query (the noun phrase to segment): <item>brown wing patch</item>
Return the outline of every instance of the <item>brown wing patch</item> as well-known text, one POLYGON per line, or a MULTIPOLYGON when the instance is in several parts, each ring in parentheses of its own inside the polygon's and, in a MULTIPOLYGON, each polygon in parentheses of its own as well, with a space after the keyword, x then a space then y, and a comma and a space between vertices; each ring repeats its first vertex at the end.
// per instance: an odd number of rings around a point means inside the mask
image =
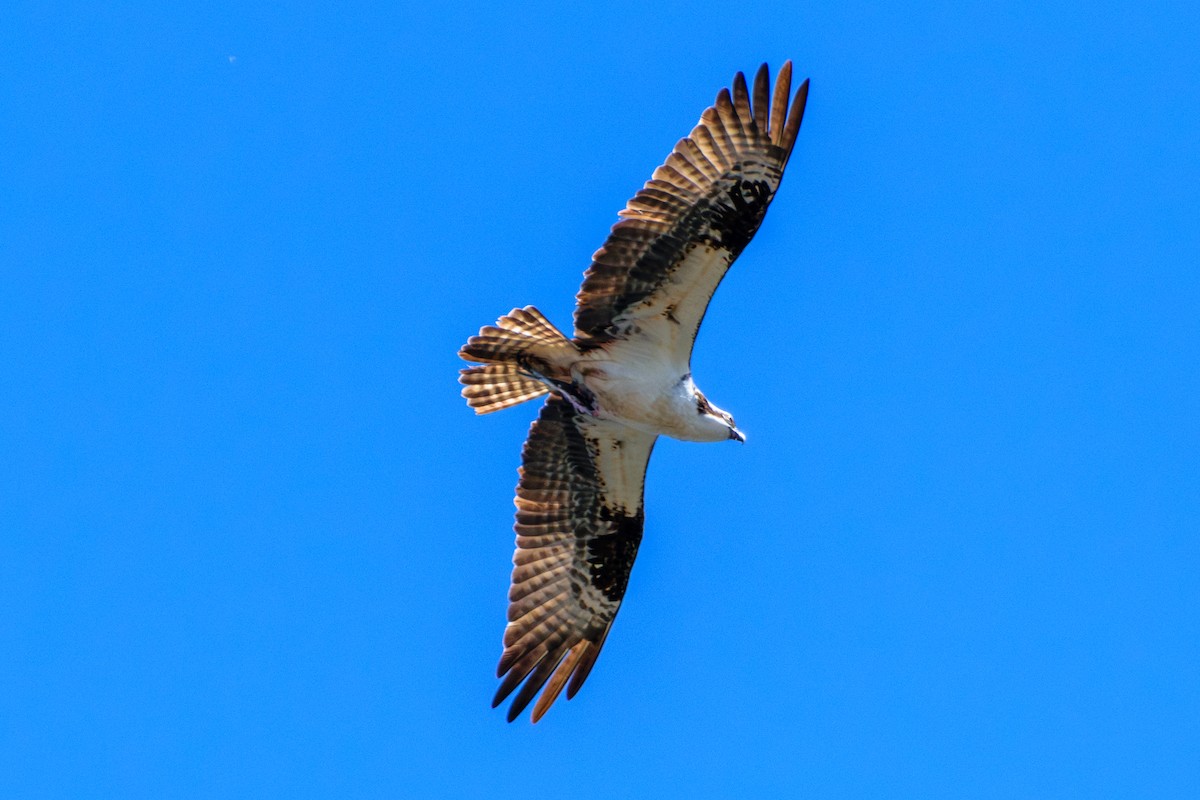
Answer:
POLYGON ((682 139, 644 187, 628 203, 605 243, 594 255, 577 298, 576 337, 606 340, 621 334, 628 323, 658 317, 674 319, 694 338, 713 290, 757 230, 778 187, 795 142, 807 97, 808 80, 801 85, 789 110, 791 63, 786 61, 777 79, 772 100, 767 65, 762 65, 755 78, 752 100, 743 74, 735 76, 733 94, 722 88, 713 107, 706 109, 689 137, 682 139), (657 294, 670 294, 662 303, 655 303, 657 294))
POLYGON ((612 423, 577 415, 567 402, 556 396, 547 401, 525 444, 516 500, 517 541, 503 653, 497 669, 501 682, 492 705, 499 705, 520 686, 507 715, 510 722, 546 687, 532 714, 536 723, 565 686, 569 698, 575 694, 592 668, 623 598, 643 530, 642 483, 655 437, 612 423))

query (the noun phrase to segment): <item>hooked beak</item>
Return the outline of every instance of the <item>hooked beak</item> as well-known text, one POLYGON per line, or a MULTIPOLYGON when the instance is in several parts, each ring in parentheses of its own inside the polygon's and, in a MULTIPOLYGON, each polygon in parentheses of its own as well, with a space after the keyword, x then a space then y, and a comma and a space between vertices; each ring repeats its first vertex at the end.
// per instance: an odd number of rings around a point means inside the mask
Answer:
POLYGON ((731 427, 728 438, 743 443, 746 441, 745 434, 735 427, 731 427))

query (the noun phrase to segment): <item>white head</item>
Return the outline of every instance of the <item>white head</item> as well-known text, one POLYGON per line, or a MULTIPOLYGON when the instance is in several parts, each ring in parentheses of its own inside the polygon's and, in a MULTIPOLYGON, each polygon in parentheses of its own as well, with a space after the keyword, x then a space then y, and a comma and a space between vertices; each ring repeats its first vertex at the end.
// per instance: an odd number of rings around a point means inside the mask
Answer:
POLYGON ((692 385, 692 390, 696 412, 698 416, 697 424, 693 427, 697 436, 696 441, 718 441, 730 439, 745 443, 745 436, 737 427, 731 415, 711 404, 703 394, 692 385))

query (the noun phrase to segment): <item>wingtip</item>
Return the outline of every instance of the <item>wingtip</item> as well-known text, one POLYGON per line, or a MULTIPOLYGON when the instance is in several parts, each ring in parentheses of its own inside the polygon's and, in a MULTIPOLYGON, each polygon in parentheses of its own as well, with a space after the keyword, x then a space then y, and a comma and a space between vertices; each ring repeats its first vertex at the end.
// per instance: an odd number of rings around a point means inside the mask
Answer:
POLYGON ((805 78, 795 93, 793 101, 793 112, 797 114, 799 119, 797 125, 797 129, 802 121, 807 101, 809 91, 810 79, 805 78))

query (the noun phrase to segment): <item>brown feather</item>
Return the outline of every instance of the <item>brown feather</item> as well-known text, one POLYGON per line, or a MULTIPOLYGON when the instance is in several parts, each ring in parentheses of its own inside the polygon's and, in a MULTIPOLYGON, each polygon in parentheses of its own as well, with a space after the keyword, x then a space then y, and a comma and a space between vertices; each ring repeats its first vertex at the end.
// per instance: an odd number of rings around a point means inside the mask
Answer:
POLYGON ((769 137, 770 82, 768 65, 763 62, 756 74, 753 89, 753 111, 759 137, 769 137))
POLYGON ((776 79, 771 111, 770 130, 771 141, 778 145, 782 144, 782 131, 786 117, 788 96, 790 92, 792 69, 791 60, 784 62, 776 79))
POLYGON ((748 129, 749 138, 757 138, 758 132, 757 122, 751 111, 751 105, 745 75, 740 71, 735 75, 733 87, 733 103, 739 117, 745 120, 744 126, 748 129))
POLYGON ((567 700, 573 699, 586 680, 594 666, 608 633, 607 629, 601 636, 599 641, 586 651, 579 664, 575 669, 567 688, 567 700))
POLYGON ((790 155, 799 131, 806 105, 809 86, 809 80, 805 79, 797 91, 782 138, 782 147, 790 155))
POLYGON ((557 698, 571 675, 581 660, 594 645, 587 641, 581 641, 571 648, 568 654, 559 664, 550 680, 546 685, 533 710, 532 719, 534 723, 538 722, 557 698))

